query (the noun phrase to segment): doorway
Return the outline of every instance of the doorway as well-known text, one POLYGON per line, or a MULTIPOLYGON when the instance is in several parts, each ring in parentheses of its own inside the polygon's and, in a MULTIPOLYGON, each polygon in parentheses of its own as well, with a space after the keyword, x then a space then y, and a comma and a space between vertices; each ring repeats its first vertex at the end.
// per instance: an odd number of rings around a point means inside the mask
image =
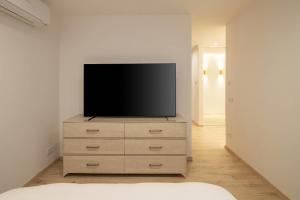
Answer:
POLYGON ((193 108, 193 121, 196 125, 201 126, 225 126, 225 59, 225 47, 202 47, 196 46, 193 48, 192 65, 192 70, 193 108))

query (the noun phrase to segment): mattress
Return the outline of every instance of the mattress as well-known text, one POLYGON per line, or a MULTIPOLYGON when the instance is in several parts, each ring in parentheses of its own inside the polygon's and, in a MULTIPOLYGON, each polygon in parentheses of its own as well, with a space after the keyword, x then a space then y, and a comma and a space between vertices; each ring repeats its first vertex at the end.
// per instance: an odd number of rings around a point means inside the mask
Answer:
POLYGON ((73 200, 169 200, 167 199, 174 200, 236 200, 228 191, 221 187, 214 185, 202 183, 141 183, 137 184, 54 184, 23 188, 15 189, 4 193, 0 195, 0 200, 73 200))

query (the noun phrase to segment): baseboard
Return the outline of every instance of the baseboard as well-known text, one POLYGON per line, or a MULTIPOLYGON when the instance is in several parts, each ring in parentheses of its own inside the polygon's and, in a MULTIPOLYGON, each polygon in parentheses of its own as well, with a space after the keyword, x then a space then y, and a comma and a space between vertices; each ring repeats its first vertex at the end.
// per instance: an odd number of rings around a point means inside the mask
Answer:
POLYGON ((198 127, 202 127, 204 126, 198 123, 193 120, 192 119, 192 124, 198 127))
POLYGON ((192 124, 196 126, 199 126, 199 124, 193 120, 192 119, 192 124))
POLYGON ((188 156, 187 159, 188 162, 192 162, 193 161, 193 157, 192 156, 188 156))
POLYGON ((22 186, 25 187, 31 186, 30 185, 30 184, 32 181, 33 180, 40 176, 42 174, 46 171, 53 165, 61 159, 61 157, 60 157, 56 159, 52 162, 46 167, 43 169, 36 175, 32 178, 26 183, 22 186))
POLYGON ((277 191, 281 198, 288 200, 290 200, 287 196, 276 187, 262 175, 255 169, 251 166, 244 160, 239 156, 231 149, 226 145, 225 144, 225 149, 230 153, 240 160, 243 163, 257 174, 265 181, 269 184, 277 191))

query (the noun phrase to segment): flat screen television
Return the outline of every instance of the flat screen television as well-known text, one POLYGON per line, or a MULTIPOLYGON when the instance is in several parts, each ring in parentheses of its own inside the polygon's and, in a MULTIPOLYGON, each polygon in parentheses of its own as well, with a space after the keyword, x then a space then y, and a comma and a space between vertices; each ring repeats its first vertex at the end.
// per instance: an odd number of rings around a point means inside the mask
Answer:
POLYGON ((154 63, 152 64, 84 64, 84 116, 94 117, 99 116, 140 117, 176 117, 176 63, 154 63))

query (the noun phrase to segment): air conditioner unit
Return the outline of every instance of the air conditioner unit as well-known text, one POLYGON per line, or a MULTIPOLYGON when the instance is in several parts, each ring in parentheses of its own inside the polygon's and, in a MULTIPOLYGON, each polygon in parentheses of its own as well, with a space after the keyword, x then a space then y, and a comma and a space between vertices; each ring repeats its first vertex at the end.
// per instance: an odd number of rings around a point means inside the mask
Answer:
POLYGON ((0 0, 0 10, 3 11, 8 14, 13 16, 18 19, 21 20, 26 23, 35 26, 41 26, 48 25, 50 22, 50 12, 48 6, 40 0, 0 0))

